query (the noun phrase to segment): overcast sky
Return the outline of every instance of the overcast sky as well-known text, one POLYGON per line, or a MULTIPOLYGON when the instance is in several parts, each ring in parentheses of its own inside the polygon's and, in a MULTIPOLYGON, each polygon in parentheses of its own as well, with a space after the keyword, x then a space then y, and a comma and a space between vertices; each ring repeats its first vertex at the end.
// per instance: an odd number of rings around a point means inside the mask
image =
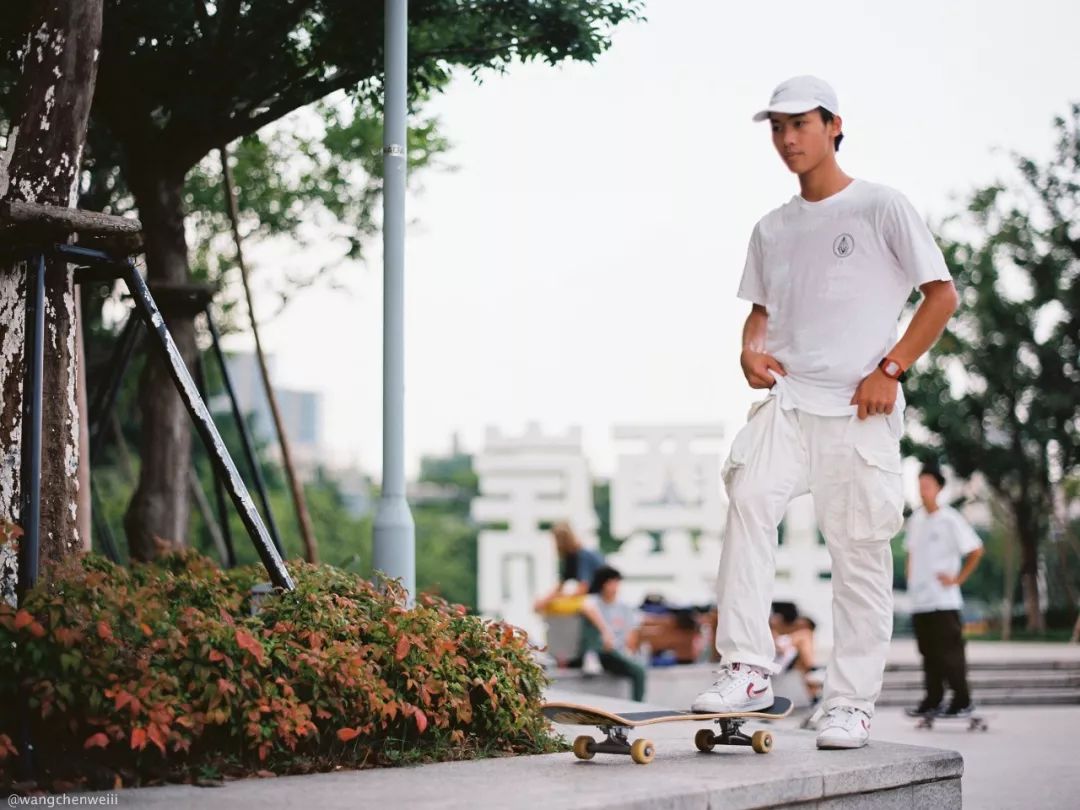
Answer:
MULTIPOLYGON (((408 200, 408 215, 416 221, 407 238, 407 444, 411 473, 423 453, 444 451, 457 430, 468 450, 480 450, 486 424, 516 432, 532 419, 553 431, 580 424, 593 471, 607 475, 613 468, 612 426, 630 422, 722 422, 731 436, 758 395, 747 388, 738 367, 739 336, 748 305, 734 299, 748 237, 756 220, 797 193, 797 183, 773 152, 767 125, 750 123, 777 82, 807 72, 826 78, 838 92, 846 137, 838 157, 848 174, 900 188, 932 222, 956 210, 966 191, 1007 174, 1010 150, 1041 158, 1050 152, 1052 119, 1080 97, 1079 4, 1060 0, 869 3, 860 0, 731 4, 705 0, 652 0, 645 9, 649 21, 618 29, 611 49, 594 65, 520 66, 478 85, 464 75, 431 105, 453 147, 447 158, 457 171, 424 173, 408 200)), ((325 392, 327 440, 337 461, 355 461, 377 477, 381 464, 381 256, 374 244, 369 263, 348 273, 349 293, 308 290, 266 329, 266 342, 277 354, 278 383, 325 392)))

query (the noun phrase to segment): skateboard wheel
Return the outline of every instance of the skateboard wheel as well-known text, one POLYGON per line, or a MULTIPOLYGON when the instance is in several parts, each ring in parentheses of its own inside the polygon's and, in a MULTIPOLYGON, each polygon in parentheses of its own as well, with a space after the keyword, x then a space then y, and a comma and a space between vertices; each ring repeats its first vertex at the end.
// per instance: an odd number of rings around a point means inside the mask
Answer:
POLYGON ((573 750, 574 754, 578 759, 585 760, 590 760, 595 756, 595 751, 591 748, 594 741, 591 737, 582 735, 575 738, 573 745, 573 750))
POLYGON ((694 740, 696 748, 700 751, 705 752, 709 752, 713 750, 716 744, 715 740, 715 736, 710 729, 700 729, 696 734, 694 740))
POLYGON ((632 744, 630 752, 632 759, 635 763, 645 765, 652 761, 655 751, 652 741, 645 739, 639 739, 632 744))
POLYGON ((773 738, 770 732, 759 730, 752 735, 751 744, 754 751, 760 754, 768 753, 771 749, 773 744, 773 738))

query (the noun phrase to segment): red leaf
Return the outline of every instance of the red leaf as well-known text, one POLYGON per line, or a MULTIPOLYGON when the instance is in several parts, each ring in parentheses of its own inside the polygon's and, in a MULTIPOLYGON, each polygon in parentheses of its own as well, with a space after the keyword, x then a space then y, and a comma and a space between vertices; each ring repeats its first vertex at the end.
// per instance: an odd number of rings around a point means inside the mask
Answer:
POLYGON ((147 745, 147 734, 145 729, 136 727, 138 728, 133 729, 131 736, 131 748, 133 749, 142 750, 147 745))
POLYGON ((16 614, 14 622, 15 630, 20 630, 33 622, 33 615, 25 610, 19 610, 16 614))
POLYGON ((165 737, 161 729, 158 725, 150 725, 148 729, 148 737, 159 749, 164 754, 165 752, 165 737))
POLYGON ((259 664, 263 664, 265 659, 265 653, 260 643, 252 635, 242 628, 237 628, 235 632, 235 636, 238 646, 247 651, 256 659, 259 664))
POLYGON ((428 725, 428 720, 424 712, 416 708, 414 716, 419 733, 423 733, 426 729, 428 725))
POLYGON ((29 627, 29 630, 32 635, 37 638, 41 638, 45 636, 46 632, 43 626, 39 622, 33 621, 29 627))
POLYGON ((342 743, 347 742, 360 735, 360 730, 353 728, 345 727, 337 730, 337 737, 342 743))
POLYGON ((10 737, 5 734, 0 734, 0 761, 2 761, 9 756, 17 755, 18 751, 11 740, 10 737))
POLYGON ((107 747, 109 743, 109 739, 107 735, 101 732, 99 732, 89 737, 84 743, 84 749, 87 749, 95 747, 107 747))
POLYGON ((113 635, 110 627, 103 619, 97 622, 97 634, 102 640, 109 641, 113 639, 113 635))
POLYGON ((409 638, 404 635, 400 637, 396 646, 396 661, 402 661, 407 656, 411 646, 409 638))
POLYGON ((218 650, 212 649, 210 652, 208 657, 210 662, 219 662, 225 660, 225 655, 218 650))

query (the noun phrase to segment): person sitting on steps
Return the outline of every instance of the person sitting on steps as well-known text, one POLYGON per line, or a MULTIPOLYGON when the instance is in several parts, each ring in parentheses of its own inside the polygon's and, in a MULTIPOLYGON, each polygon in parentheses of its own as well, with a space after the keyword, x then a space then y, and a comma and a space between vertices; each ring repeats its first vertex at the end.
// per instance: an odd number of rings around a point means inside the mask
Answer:
POLYGON ((632 657, 639 647, 640 611, 618 600, 618 592, 622 577, 619 571, 612 567, 604 565, 594 575, 590 592, 582 608, 582 634, 583 658, 596 653, 603 670, 611 674, 630 678, 632 685, 632 700, 643 701, 646 684, 646 671, 644 666, 632 657))

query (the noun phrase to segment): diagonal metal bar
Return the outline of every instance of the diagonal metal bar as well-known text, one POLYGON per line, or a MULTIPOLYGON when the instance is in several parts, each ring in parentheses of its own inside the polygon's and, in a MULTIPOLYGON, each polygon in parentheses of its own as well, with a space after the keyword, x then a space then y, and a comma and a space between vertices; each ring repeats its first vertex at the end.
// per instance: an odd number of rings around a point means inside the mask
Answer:
POLYGON ((212 346, 217 359, 235 420, 240 434, 243 450, 252 473, 252 480, 263 507, 263 511, 275 546, 280 554, 284 554, 279 532, 274 518, 261 468, 248 427, 241 410, 220 340, 220 335, 211 314, 208 310, 205 314, 212 340, 212 346))

